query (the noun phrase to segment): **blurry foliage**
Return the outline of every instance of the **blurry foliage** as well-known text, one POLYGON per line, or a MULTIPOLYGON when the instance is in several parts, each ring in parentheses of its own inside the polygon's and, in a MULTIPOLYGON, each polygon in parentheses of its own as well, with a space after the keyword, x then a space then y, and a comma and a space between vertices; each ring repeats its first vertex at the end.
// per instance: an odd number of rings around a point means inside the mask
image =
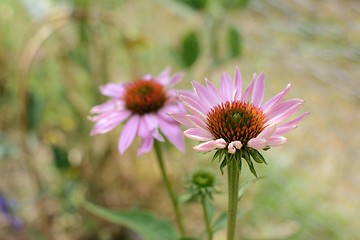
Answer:
POLYGON ((185 68, 186 67, 190 67, 194 64, 198 57, 199 56, 200 46, 198 39, 198 38, 195 32, 190 32, 184 36, 181 43, 180 54, 181 61, 185 68))
POLYGON ((182 3, 196 10, 203 10, 206 6, 208 2, 208 0, 175 0, 182 3))

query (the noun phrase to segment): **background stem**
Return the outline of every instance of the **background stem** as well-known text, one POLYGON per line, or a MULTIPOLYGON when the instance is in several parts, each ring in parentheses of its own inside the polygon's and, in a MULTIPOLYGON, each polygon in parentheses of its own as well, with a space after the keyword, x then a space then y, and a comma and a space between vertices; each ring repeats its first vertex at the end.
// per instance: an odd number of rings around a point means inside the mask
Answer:
POLYGON ((201 203, 203 208, 205 224, 206 225, 206 229, 208 237, 208 240, 212 240, 213 234, 211 227, 210 221, 208 213, 208 211, 206 203, 206 197, 203 196, 201 199, 201 203))
POLYGON ((175 213, 181 236, 185 236, 185 231, 182 220, 182 216, 180 211, 179 208, 179 204, 176 196, 175 195, 170 182, 166 173, 165 167, 162 155, 161 148, 159 142, 155 140, 154 145, 154 147, 156 155, 160 168, 164 183, 165 183, 167 190, 173 206, 175 213))
POLYGON ((227 167, 228 171, 228 219, 227 236, 227 240, 234 240, 235 234, 236 217, 237 213, 238 198, 239 178, 240 173, 238 168, 237 165, 238 163, 236 158, 229 163, 227 167))

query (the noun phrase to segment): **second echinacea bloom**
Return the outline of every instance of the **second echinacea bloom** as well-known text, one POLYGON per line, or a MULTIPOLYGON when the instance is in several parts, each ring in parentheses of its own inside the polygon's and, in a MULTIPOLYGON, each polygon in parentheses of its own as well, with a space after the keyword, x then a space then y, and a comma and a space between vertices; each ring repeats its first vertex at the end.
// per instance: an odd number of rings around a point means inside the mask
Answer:
MULTIPOLYGON (((217 150, 216 156, 241 154, 239 155, 249 161, 251 156, 256 162, 266 162, 257 150, 265 150, 286 143, 287 139, 281 135, 296 128, 298 123, 305 118, 308 113, 304 113, 291 121, 283 122, 288 118, 298 111, 303 105, 304 101, 300 99, 294 99, 283 101, 292 84, 288 84, 284 90, 276 95, 263 104, 265 84, 265 74, 261 73, 257 78, 255 73, 248 87, 242 92, 243 87, 241 74, 238 68, 235 70, 234 83, 227 73, 222 73, 219 90, 211 82, 206 79, 206 87, 195 81, 192 82, 195 94, 184 92, 179 92, 178 97, 191 114, 181 112, 169 114, 177 121, 189 127, 184 133, 185 137, 202 142, 204 142, 194 147, 195 150, 202 152, 217 150)), ((247 161, 252 171, 255 171, 252 166, 251 162, 247 161)), ((221 165, 221 169, 226 165, 226 161, 221 165)))
POLYGON ((180 150, 184 152, 184 139, 179 124, 174 120, 165 114, 168 112, 180 112, 184 111, 182 104, 178 101, 174 92, 171 88, 179 82, 183 78, 183 73, 177 73, 170 77, 170 68, 166 68, 157 78, 150 75, 146 75, 140 79, 129 83, 109 83, 100 87, 101 94, 112 98, 109 101, 101 105, 95 106, 89 112, 96 115, 88 118, 92 121, 96 122, 94 127, 91 132, 92 135, 107 133, 123 122, 126 122, 122 130, 118 143, 118 147, 121 154, 131 145, 136 135, 140 137, 142 141, 137 153, 139 155, 148 152, 152 149, 155 139, 159 141, 164 141, 163 135, 174 145, 180 150))

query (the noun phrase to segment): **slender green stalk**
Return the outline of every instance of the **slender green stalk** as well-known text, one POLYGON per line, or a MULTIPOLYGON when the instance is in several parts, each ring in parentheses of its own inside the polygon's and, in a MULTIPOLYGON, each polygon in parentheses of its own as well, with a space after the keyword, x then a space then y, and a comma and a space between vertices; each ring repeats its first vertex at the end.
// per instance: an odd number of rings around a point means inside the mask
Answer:
POLYGON ((239 177, 240 173, 237 164, 239 164, 237 160, 239 160, 235 157, 227 167, 228 171, 228 217, 227 236, 227 240, 234 240, 235 234, 235 228, 237 211, 238 199, 239 177))
POLYGON ((159 142, 155 140, 154 145, 154 147, 156 155, 160 168, 164 183, 165 183, 167 190, 173 206, 175 212, 176 218, 180 232, 181 236, 185 236, 185 231, 184 226, 182 220, 182 216, 179 207, 178 199, 175 195, 170 182, 166 173, 165 167, 162 155, 161 148, 159 142))
POLYGON ((209 217, 208 212, 206 201, 206 197, 203 196, 201 199, 201 203, 203 208, 205 224, 206 225, 206 229, 208 237, 208 240, 212 240, 213 236, 213 232, 212 231, 209 217))

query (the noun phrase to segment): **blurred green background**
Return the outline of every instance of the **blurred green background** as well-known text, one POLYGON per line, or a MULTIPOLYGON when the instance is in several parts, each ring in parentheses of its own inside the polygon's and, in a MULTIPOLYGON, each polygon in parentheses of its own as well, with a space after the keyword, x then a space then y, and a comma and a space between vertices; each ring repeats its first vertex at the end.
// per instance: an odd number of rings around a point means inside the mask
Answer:
MULTIPOLYGON (((75 239, 140 239, 136 233, 104 221, 86 212, 81 206, 81 201, 85 198, 100 205, 115 209, 146 209, 160 217, 175 220, 152 152, 137 158, 135 153, 139 143, 138 139, 122 157, 118 153, 117 142, 121 127, 104 135, 88 136, 93 124, 86 118, 91 107, 107 100, 97 89, 103 83, 132 81, 148 73, 156 76, 167 66, 172 66, 173 72, 185 71, 185 77, 177 88, 190 89, 193 78, 203 84, 206 76, 218 86, 221 72, 226 70, 232 77, 236 65, 240 67, 245 85, 249 83, 253 72, 266 72, 265 100, 281 91, 290 82, 294 84, 286 99, 299 98, 306 100, 304 110, 312 113, 295 131, 286 134, 289 143, 265 153, 269 166, 257 165, 258 175, 267 177, 251 184, 239 206, 247 212, 238 222, 238 237, 242 239, 360 239, 360 136, 360 2, 356 0, 299 1, 261 0, 131 0, 108 0, 104 1, 78 0, 0 0, 0 195, 7 199, 9 211, 25 224, 19 229, 14 229, 0 211, 0 239, 52 239, 56 240, 75 239)), ((226 192, 226 176, 220 176, 217 162, 210 163, 211 155, 196 154, 191 148, 197 143, 186 140, 187 150, 185 156, 168 143, 165 158, 170 176, 179 194, 186 192, 183 188, 185 173, 197 167, 212 167, 218 172, 222 185, 220 189, 226 192)), ((188 231, 196 236, 204 230, 201 209, 198 205, 186 205, 183 209, 188 231)), ((226 193, 215 196, 215 206, 222 211, 226 209, 226 193)), ((254 178, 245 167, 240 181, 244 181, 254 178)), ((215 239, 225 239, 225 232, 221 231, 215 234, 215 239)))

